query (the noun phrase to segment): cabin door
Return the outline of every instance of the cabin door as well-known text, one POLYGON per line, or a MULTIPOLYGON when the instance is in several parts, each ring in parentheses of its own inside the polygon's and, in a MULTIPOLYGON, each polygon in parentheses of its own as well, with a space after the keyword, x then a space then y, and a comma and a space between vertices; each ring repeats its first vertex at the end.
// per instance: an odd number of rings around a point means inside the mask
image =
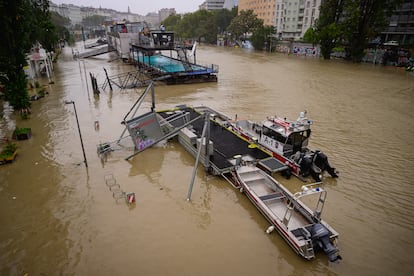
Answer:
POLYGON ((295 152, 299 151, 301 152, 302 148, 302 144, 303 138, 299 133, 293 133, 291 136, 291 140, 292 150, 293 150, 292 154, 297 153, 295 152))

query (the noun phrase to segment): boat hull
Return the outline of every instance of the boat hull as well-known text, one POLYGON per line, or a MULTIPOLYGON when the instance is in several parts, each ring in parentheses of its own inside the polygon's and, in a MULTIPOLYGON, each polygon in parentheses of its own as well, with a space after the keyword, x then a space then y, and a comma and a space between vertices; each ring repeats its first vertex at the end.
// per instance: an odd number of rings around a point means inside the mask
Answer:
POLYGON ((317 249, 319 243, 315 237, 310 234, 317 223, 326 233, 324 238, 328 237, 331 244, 330 248, 334 250, 329 259, 335 259, 337 254, 336 241, 338 234, 325 222, 285 188, 277 181, 258 168, 251 165, 238 167, 236 171, 237 180, 241 187, 241 191, 244 192, 251 202, 274 227, 293 250, 302 257, 308 260, 315 258, 315 249, 317 249))
POLYGON ((303 250, 299 244, 295 242, 293 238, 289 234, 288 229, 284 226, 282 222, 276 218, 270 215, 268 210, 261 204, 257 197, 253 195, 245 185, 242 185, 243 191, 247 197, 266 219, 273 225, 280 235, 287 243, 293 250, 298 255, 308 260, 314 259, 315 255, 313 254, 310 255, 308 254, 305 255, 303 250))

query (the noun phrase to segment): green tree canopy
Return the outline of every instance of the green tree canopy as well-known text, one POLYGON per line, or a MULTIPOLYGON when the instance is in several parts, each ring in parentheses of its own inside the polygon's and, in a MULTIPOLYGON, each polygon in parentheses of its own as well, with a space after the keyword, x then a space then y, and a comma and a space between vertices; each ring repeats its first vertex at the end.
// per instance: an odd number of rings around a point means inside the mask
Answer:
POLYGON ((64 17, 59 14, 55 12, 50 12, 52 25, 53 24, 55 27, 55 32, 58 38, 58 39, 62 39, 67 41, 71 41, 72 39, 70 34, 67 28, 70 24, 70 19, 66 17, 64 17))
POLYGON ((166 27, 167 30, 171 31, 178 32, 180 24, 181 24, 181 16, 176 14, 172 14, 163 21, 162 20, 162 24, 166 27))
POLYGON ((317 21, 315 33, 321 47, 321 52, 324 59, 329 59, 332 49, 340 43, 345 44, 350 50, 351 57, 355 62, 360 62, 364 55, 364 50, 367 46, 369 41, 376 37, 388 24, 388 18, 395 10, 398 4, 402 2, 401 0, 327 0, 322 2, 320 9, 320 15, 317 21))
POLYGON ((237 39, 241 36, 246 34, 248 33, 252 33, 257 29, 263 26, 263 20, 258 18, 254 13, 253 10, 248 10, 246 11, 242 10, 244 11, 240 11, 240 14, 232 20, 227 30, 237 39))
POLYGON ((276 34, 276 30, 274 26, 261 26, 255 30, 250 39, 254 48, 258 50, 263 49, 268 50, 271 44, 272 37, 276 34))
POLYGON ((30 106, 29 97, 27 91, 27 83, 25 73, 23 68, 26 64, 26 55, 32 46, 37 41, 41 43, 46 49, 51 50, 57 38, 54 26, 50 21, 50 15, 48 11, 49 4, 49 0, 16 0, 12 1, 6 0, 0 0, 0 16, 2 19, 2 30, 0 33, 2 43, 0 43, 0 82, 4 85, 6 98, 15 109, 20 109, 30 106))
POLYGON ((171 15, 161 23, 170 31, 174 31, 177 37, 201 40, 202 39, 209 43, 215 43, 217 39, 217 35, 227 29, 228 25, 237 12, 237 8, 230 11, 224 9, 212 11, 202 10, 192 13, 187 13, 182 16, 178 15, 171 15))
POLYGON ((318 36, 317 38, 316 30, 313 28, 309 28, 305 33, 303 38, 304 42, 311 43, 314 45, 318 44, 318 36))
POLYGON ((364 55, 364 50, 367 46, 369 41, 376 37, 388 24, 388 18, 395 10, 398 4, 402 2, 401 0, 347 0, 344 6, 345 19, 343 24, 345 39, 349 44, 352 61, 360 62, 364 55))
POLYGON ((313 37, 313 42, 318 40, 321 47, 321 52, 324 59, 330 59, 331 51, 336 45, 342 34, 340 21, 343 17, 343 12, 344 4, 345 0, 327 0, 323 1, 320 7, 320 15, 316 23, 315 33, 315 37, 313 37))

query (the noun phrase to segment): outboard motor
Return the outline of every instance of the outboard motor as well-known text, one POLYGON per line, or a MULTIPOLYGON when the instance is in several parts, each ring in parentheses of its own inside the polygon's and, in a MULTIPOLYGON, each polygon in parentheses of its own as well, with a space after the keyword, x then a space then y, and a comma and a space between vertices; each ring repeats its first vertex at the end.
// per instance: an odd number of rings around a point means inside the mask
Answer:
POLYGON ((342 258, 338 255, 338 249, 333 246, 330 241, 330 232, 322 224, 318 223, 317 223, 312 226, 310 233, 311 231, 311 237, 313 242, 318 245, 318 247, 324 250, 324 251, 327 255, 329 259, 329 261, 333 262, 338 260, 342 258))
POLYGON ((338 177, 335 168, 331 167, 328 161, 328 157, 322 152, 318 150, 317 150, 314 155, 313 161, 315 165, 321 169, 322 171, 322 172, 326 170, 331 176, 335 178, 338 177))
POLYGON ((305 155, 303 154, 298 164, 302 167, 301 168, 302 176, 306 177, 310 175, 311 175, 314 180, 317 181, 321 181, 321 169, 315 165, 313 161, 314 157, 314 154, 309 154, 305 155))

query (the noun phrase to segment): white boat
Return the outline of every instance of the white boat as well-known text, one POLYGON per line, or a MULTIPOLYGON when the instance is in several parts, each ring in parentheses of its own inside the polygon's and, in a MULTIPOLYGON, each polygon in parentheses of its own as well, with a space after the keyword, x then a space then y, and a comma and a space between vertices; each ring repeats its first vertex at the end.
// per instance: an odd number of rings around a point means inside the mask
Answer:
POLYGON ((145 22, 136 22, 130 23, 122 22, 118 22, 108 27, 107 38, 108 45, 116 50, 120 58, 127 61, 130 57, 130 52, 131 44, 138 43, 140 37, 148 26, 145 22))
POLYGON ((321 219, 321 215, 327 194, 321 182, 302 186, 302 191, 295 194, 293 194, 272 177, 256 166, 248 165, 242 165, 236 169, 237 180, 241 186, 241 191, 245 193, 252 202, 272 225, 265 231, 270 234, 275 228, 297 254, 308 260, 315 258, 315 252, 322 250, 326 253, 330 261, 334 261, 341 259, 337 245, 338 233, 324 221, 321 219), (319 196, 315 210, 313 211, 302 202, 300 198, 312 195, 319 196))
POLYGON ((247 120, 235 120, 233 124, 233 130, 243 137, 267 152, 290 168, 288 172, 298 176, 306 177, 310 175, 317 181, 320 181, 324 171, 326 171, 333 177, 338 177, 337 172, 334 168, 330 166, 327 156, 322 152, 318 150, 314 151, 308 148, 311 132, 312 121, 306 117, 306 112, 301 112, 299 118, 295 121, 290 121, 285 118, 276 117, 267 117, 262 123, 258 123, 247 120))

